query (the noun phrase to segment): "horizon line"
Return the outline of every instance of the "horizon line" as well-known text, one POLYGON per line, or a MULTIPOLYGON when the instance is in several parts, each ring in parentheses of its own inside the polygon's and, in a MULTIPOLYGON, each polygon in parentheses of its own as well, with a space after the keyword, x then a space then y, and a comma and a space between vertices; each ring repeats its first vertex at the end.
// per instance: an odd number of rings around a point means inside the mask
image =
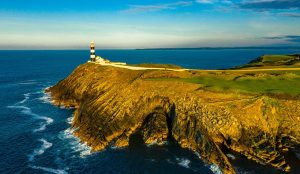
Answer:
MULTIPOLYGON (((222 49, 300 49, 300 46, 244 46, 238 47, 232 46, 234 47, 169 47, 145 48, 104 48, 102 49, 98 47, 98 49, 96 47, 96 50, 209 50, 209 49, 213 50, 222 49)), ((54 49, 48 48, 44 49, 1 49, 0 47, 0 51, 85 51, 90 49, 88 48, 84 49, 82 48, 78 49, 76 48, 58 49, 54 49)))

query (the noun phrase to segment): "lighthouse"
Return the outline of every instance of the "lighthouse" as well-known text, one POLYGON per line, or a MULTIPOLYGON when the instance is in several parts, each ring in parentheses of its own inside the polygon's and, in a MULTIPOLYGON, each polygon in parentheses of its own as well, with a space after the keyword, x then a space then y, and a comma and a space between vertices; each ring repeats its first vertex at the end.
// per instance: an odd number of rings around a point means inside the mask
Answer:
POLYGON ((90 43, 90 60, 91 62, 95 62, 96 61, 95 50, 95 45, 93 41, 90 43))

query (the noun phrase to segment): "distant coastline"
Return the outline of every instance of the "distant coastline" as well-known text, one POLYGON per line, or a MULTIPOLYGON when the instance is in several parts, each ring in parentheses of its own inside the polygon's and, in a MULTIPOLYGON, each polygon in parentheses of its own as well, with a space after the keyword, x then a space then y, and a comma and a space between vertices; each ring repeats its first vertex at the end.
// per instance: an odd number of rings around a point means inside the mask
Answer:
MULTIPOLYGON (((264 46, 260 47, 256 46, 251 46, 247 47, 201 47, 183 48, 185 47, 179 48, 103 48, 100 50, 243 50, 241 49, 248 50, 273 50, 277 49, 284 50, 300 50, 300 46, 264 46)), ((30 49, 25 49, 27 48, 21 49, 4 49, 0 48, 0 51, 85 51, 88 49, 86 48, 52 48, 30 49)))
POLYGON ((276 46, 278 47, 258 47, 253 46, 249 47, 203 47, 187 48, 150 48, 134 49, 137 50, 227 50, 244 49, 275 49, 300 49, 300 47, 295 46, 295 47, 286 46, 284 47, 276 46))

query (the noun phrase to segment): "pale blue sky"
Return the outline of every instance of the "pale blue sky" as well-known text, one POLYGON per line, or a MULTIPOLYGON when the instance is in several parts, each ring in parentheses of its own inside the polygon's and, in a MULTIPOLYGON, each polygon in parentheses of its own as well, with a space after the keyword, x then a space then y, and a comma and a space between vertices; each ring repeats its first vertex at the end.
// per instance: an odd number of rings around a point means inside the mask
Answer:
POLYGON ((296 0, 227 0, 184 0, 180 1, 172 0, 159 1, 155 0, 113 0, 104 2, 99 0, 41 0, 13 0, 9 1, 3 0, 0 4, 0 49, 85 49, 90 41, 94 40, 98 48, 146 48, 169 47, 217 47, 240 46, 300 46, 300 2, 296 0))

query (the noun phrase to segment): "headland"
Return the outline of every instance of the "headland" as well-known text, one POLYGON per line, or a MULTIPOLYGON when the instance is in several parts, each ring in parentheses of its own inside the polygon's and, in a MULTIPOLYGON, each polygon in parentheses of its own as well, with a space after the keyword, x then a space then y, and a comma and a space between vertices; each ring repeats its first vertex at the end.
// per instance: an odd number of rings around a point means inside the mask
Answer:
POLYGON ((167 141, 175 141, 183 148, 187 148, 197 153, 201 159, 208 163, 216 166, 225 174, 231 174, 236 173, 226 153, 230 150, 243 155, 250 159, 262 164, 271 166, 285 172, 292 170, 285 156, 286 152, 292 152, 299 151, 300 139, 300 64, 299 55, 270 55, 261 57, 246 65, 228 70, 191 70, 169 65, 124 65, 109 63, 99 63, 89 62, 79 66, 65 79, 47 90, 51 94, 54 105, 62 105, 75 108, 73 126, 76 130, 75 135, 92 147, 94 151, 100 151, 110 146, 117 147, 125 147, 129 145, 130 139, 133 135, 140 135, 145 144, 154 144, 162 145, 167 141))

